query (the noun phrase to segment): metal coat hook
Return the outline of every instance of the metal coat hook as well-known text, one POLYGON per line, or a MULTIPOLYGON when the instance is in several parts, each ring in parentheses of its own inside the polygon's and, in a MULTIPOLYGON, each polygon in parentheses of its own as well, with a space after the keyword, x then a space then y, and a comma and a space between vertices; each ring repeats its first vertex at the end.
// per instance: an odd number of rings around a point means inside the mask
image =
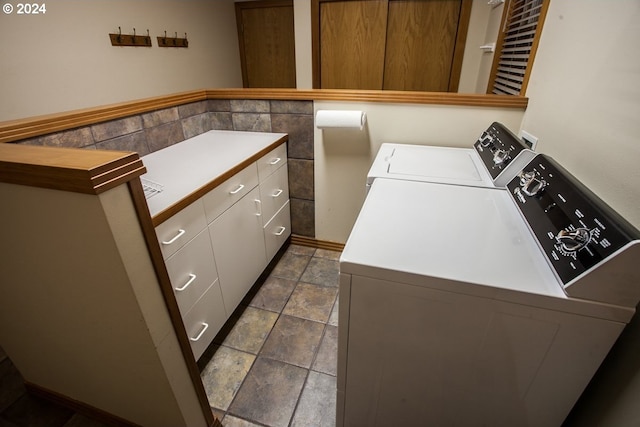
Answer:
POLYGON ((187 32, 184 33, 184 38, 179 38, 176 31, 174 33, 174 37, 167 37, 167 30, 164 31, 164 36, 158 36, 157 39, 159 47, 171 47, 184 48, 188 47, 187 32))
POLYGON ((133 34, 122 34, 121 26, 118 26, 118 32, 114 34, 109 34, 112 46, 121 46, 148 47, 152 46, 151 39, 149 34, 149 30, 147 28, 147 35, 138 35, 135 26, 133 29, 133 34))

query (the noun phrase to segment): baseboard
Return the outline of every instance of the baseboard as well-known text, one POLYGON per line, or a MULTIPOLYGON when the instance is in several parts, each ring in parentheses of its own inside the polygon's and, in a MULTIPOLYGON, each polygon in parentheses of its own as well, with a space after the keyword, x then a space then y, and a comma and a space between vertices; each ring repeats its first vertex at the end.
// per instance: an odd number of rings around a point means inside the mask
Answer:
POLYGON ((72 410, 76 412, 98 421, 107 425, 118 427, 141 427, 136 424, 116 416, 105 411, 94 407, 83 402, 78 401, 69 397, 42 387, 38 385, 25 381, 25 387, 28 393, 72 410))
MULTIPOLYGON (((72 410, 87 417, 106 425, 117 427, 143 427, 139 425, 87 404, 50 390, 35 384, 25 381, 24 384, 26 389, 29 394, 36 396, 72 410)), ((220 421, 213 417, 214 421, 211 427, 222 427, 220 421)))
POLYGON ((311 237, 296 235, 291 235, 291 244, 294 244, 322 249, 337 251, 343 251, 345 245, 342 243, 320 240, 311 237))

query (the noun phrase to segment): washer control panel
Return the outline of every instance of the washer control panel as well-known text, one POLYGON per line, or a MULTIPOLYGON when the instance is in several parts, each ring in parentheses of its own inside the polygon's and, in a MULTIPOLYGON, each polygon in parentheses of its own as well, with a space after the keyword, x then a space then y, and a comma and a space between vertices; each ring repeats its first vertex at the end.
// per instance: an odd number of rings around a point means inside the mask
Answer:
MULTIPOLYGON (((507 186, 510 193, 534 233, 549 261, 566 290, 582 275, 612 257, 631 244, 639 243, 640 233, 632 226, 550 157, 543 155, 537 155, 507 186)), ((612 283, 601 283, 600 286, 608 286, 612 283)), ((619 266, 628 269, 629 266, 619 266)))
POLYGON ((494 180, 515 159, 524 151, 530 151, 528 146, 520 139, 500 123, 494 122, 487 130, 482 133, 474 145, 475 150, 479 155, 494 180))

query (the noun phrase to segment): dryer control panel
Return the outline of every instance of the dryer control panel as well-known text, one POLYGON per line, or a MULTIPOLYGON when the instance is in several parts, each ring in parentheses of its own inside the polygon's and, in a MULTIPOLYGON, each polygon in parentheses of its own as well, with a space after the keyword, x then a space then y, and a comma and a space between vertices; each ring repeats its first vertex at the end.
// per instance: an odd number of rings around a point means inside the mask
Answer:
POLYGON ((506 186, 534 234, 568 295, 614 303, 635 306, 640 298, 640 264, 640 245, 640 232, 625 220, 549 156, 538 155, 506 186))
MULTIPOLYGON (((494 180, 516 159, 524 153, 532 153, 528 146, 519 138, 499 122, 494 122, 489 128, 480 135, 479 139, 475 142, 474 147, 494 180)), ((528 161, 534 156, 530 156, 527 160, 528 161)), ((520 163, 519 167, 524 166, 520 163)))

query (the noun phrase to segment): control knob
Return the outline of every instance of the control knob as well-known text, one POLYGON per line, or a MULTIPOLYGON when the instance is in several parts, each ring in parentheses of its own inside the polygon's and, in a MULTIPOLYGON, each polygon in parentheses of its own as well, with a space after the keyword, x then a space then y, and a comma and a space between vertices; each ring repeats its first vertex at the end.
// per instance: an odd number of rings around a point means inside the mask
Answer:
POLYGON ((530 197, 535 196, 541 192, 545 188, 547 184, 545 180, 535 171, 524 172, 524 171, 519 174, 520 181, 520 185, 523 193, 530 197))
POLYGON ((483 147, 488 147, 492 145, 493 145, 494 140, 493 136, 489 133, 485 131, 481 136, 480 139, 480 145, 483 147))
POLYGON ((507 150, 499 149, 494 152, 493 159, 495 165, 499 166, 505 163, 510 157, 510 152, 507 150))
POLYGON ((562 250, 569 252, 574 252, 579 250, 586 246, 590 242, 591 236, 590 231, 586 228, 581 227, 574 230, 562 230, 557 234, 556 239, 562 250))

